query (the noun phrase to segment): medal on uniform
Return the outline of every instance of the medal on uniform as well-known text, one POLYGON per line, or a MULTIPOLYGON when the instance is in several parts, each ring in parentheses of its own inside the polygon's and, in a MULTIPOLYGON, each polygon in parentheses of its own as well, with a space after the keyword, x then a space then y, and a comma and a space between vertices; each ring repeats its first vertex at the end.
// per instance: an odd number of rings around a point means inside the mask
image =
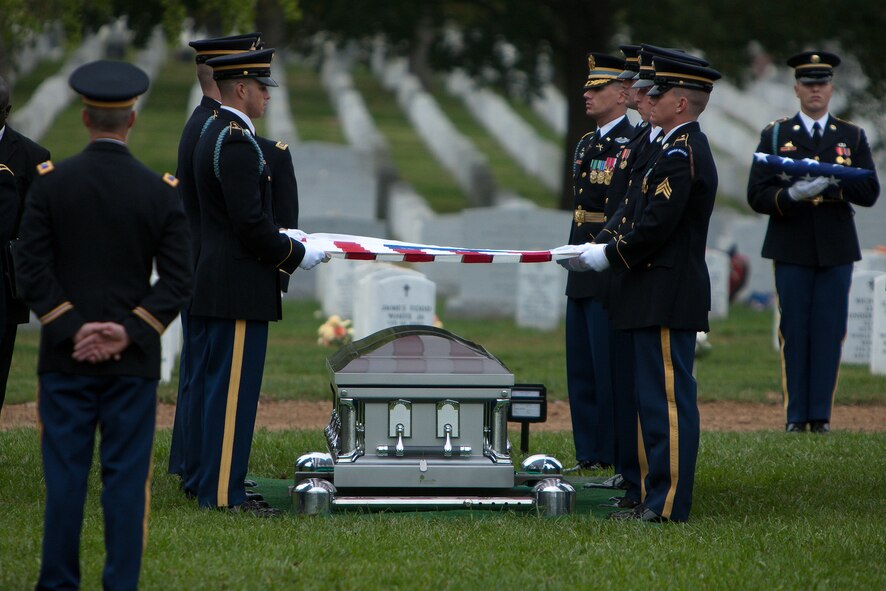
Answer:
POLYGON ((837 155, 836 159, 836 163, 842 165, 851 166, 851 151, 848 147, 845 142, 841 142, 836 145, 835 150, 837 155))

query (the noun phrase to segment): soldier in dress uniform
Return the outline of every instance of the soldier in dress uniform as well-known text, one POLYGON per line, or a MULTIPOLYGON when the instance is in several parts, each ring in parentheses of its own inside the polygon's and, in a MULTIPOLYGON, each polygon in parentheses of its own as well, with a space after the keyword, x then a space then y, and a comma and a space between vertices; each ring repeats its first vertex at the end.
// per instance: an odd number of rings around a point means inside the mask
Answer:
POLYGON ((170 174, 158 176, 133 158, 126 145, 127 135, 136 118, 132 106, 148 86, 148 76, 135 66, 121 62, 99 61, 81 66, 70 75, 70 86, 84 98, 83 120, 91 140, 83 152, 57 164, 43 162, 28 195, 21 227, 21 241, 15 252, 17 282, 22 298, 41 320, 38 405, 46 490, 45 530, 38 589, 79 588, 80 579, 79 556, 80 536, 96 427, 101 429, 102 503, 105 519, 106 561, 102 581, 104 589, 136 589, 147 531, 157 384, 160 376, 160 336, 190 296, 192 272, 187 223, 175 187, 178 181, 170 174), (152 268, 155 263, 159 279, 151 285, 152 268))
POLYGON ((309 269, 328 258, 327 254, 280 233, 272 212, 271 177, 264 154, 255 139, 252 119, 262 115, 269 97, 267 87, 277 85, 270 76, 273 48, 218 57, 208 60, 221 94, 222 105, 216 118, 210 121, 198 142, 193 159, 200 215, 201 241, 190 315, 201 318, 206 330, 207 353, 203 388, 191 393, 202 398, 197 407, 202 409, 202 435, 197 496, 200 506, 246 510, 263 516, 269 512, 246 498, 245 483, 267 343, 268 322, 281 319, 280 270, 290 274, 298 268, 309 269))
MULTIPOLYGON (((600 232, 595 241, 604 244, 614 237, 631 231, 635 205, 641 197, 642 177, 655 161, 661 146, 661 127, 648 123, 651 107, 651 100, 646 93, 654 84, 653 56, 659 55, 704 66, 709 62, 679 51, 645 44, 641 46, 622 46, 626 56, 637 53, 636 71, 626 70, 619 78, 630 80, 632 101, 642 120, 637 126, 634 138, 623 148, 618 158, 612 186, 617 188, 604 211, 608 223, 600 232)), ((632 331, 614 329, 611 343, 616 440, 616 475, 596 486, 625 489, 624 497, 612 499, 615 506, 622 508, 635 508, 644 497, 643 482, 648 466, 642 446, 638 446, 639 429, 634 378, 632 331)), ((621 304, 620 288, 622 269, 610 269, 599 273, 604 276, 611 271, 607 308, 612 316, 621 304)))
MULTIPOLYGON (((200 243, 200 216, 192 162, 194 150, 207 121, 214 116, 221 104, 217 86, 213 78, 213 69, 205 64, 209 58, 254 50, 260 45, 260 33, 255 33, 191 41, 189 45, 195 49, 197 76, 203 95, 200 102, 189 117, 183 129, 179 143, 176 176, 179 180, 179 191, 189 224, 192 250, 196 264, 200 243)), ((189 496, 195 496, 197 486, 196 482, 200 448, 199 410, 192 409, 190 405, 195 400, 188 395, 192 387, 202 387, 203 371, 201 361, 205 349, 205 331, 199 318, 192 320, 187 307, 181 313, 183 340, 180 356, 179 383, 169 462, 169 472, 181 476, 181 489, 189 496), (192 425, 191 417, 198 423, 192 425)))
MULTIPOLYGON (((570 471, 610 467, 614 461, 614 444, 609 346, 609 322, 601 299, 605 287, 594 274, 569 273, 566 292, 567 298, 566 324, 567 382, 577 463, 570 471)), ((607 54, 591 53, 588 57, 589 72, 584 92, 587 114, 595 120, 597 129, 583 136, 576 147, 574 163, 574 213, 568 244, 581 244, 592 241, 604 223, 604 209, 614 171, 616 156, 632 135, 633 126, 626 116, 625 98, 617 77, 623 70, 623 60, 607 54)))
MULTIPOLYGON (((785 173, 777 174, 755 162, 751 168, 747 199, 753 210, 770 216, 761 256, 774 260, 775 281, 781 315, 779 333, 787 432, 804 432, 808 426, 812 432, 828 433, 833 400, 836 389, 843 341, 847 330, 848 298, 853 262, 862 259, 853 217, 855 213, 853 205, 873 206, 880 194, 876 173, 864 180, 843 185, 836 179, 816 177, 793 178, 785 173)), ((875 170, 872 155, 864 131, 859 127, 831 115, 828 110, 833 88, 833 71, 842 61, 836 54, 822 51, 805 51, 790 58, 787 63, 795 69, 795 90, 801 109, 796 115, 773 122, 763 130, 757 151, 795 159, 813 158, 820 161, 875 170)))
POLYGON ((699 437, 699 417, 696 399, 696 383, 692 375, 696 332, 708 329, 708 312, 710 308, 710 283, 704 256, 708 225, 717 190, 717 174, 710 147, 696 120, 706 106, 714 81, 721 77, 715 70, 689 62, 654 56, 655 84, 646 94, 651 97, 650 123, 661 127, 662 146, 653 163, 643 173, 630 227, 604 244, 590 244, 581 255, 571 260, 574 268, 600 271, 612 267, 623 269, 618 286, 619 305, 611 308, 613 326, 632 333, 634 376, 643 452, 647 463, 643 501, 633 509, 612 513, 614 518, 650 521, 686 521, 690 512, 699 437))
MULTIPOLYGON (((10 232, 4 232, 4 238, 0 244, 2 251, 6 251, 9 241, 16 239, 26 196, 31 183, 37 175, 37 165, 50 159, 49 151, 12 128, 7 122, 12 106, 10 102, 10 88, 4 78, 0 77, 0 165, 6 166, 13 179, 20 200, 16 207, 6 211, 11 217, 4 219, 3 223, 11 226, 10 232)), ((17 325, 26 323, 30 320, 26 305, 12 293, 10 282, 3 281, 4 285, 0 287, 0 354, 0 412, 5 398, 6 388, 17 331, 17 325)), ((7 254, 4 252, 0 257, 0 268, 5 273, 13 273, 12 269, 7 268, 7 254)))

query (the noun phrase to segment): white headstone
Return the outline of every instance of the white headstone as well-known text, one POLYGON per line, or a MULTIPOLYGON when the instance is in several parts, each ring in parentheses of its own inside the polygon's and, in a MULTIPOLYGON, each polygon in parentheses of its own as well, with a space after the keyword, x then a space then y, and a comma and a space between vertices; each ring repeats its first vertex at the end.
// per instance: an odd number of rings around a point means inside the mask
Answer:
POLYGON ((711 287, 711 308, 708 318, 715 319, 720 319, 728 317, 729 307, 729 287, 731 263, 729 255, 721 250, 707 249, 705 255, 705 259, 708 269, 711 287))
POLYGON ((387 271, 365 275, 357 284, 358 297, 354 307, 354 340, 363 338, 377 331, 394 326, 413 324, 433 325, 436 307, 436 288, 434 283, 417 273, 392 273, 387 271))
POLYGON ((870 369, 872 374, 881 375, 886 375, 886 274, 882 274, 874 280, 873 299, 873 317, 872 328, 870 369))
POLYGON ((875 271, 857 271, 853 273, 850 287, 846 338, 843 345, 841 363, 869 365, 871 356, 874 279, 882 273, 875 271))
POLYGON ((357 282, 360 270, 367 267, 372 267, 376 264, 370 261, 342 260, 335 259, 326 264, 320 265, 316 268, 317 297, 320 301, 322 311, 325 316, 338 315, 344 319, 353 319, 353 311, 357 282))
POLYGON ((183 337, 181 317, 177 316, 173 322, 169 324, 167 328, 161 336, 161 383, 168 383, 171 381, 172 373, 182 349, 183 337))
POLYGON ((864 249, 862 252, 862 260, 856 262, 853 270, 871 270, 886 273, 886 251, 874 249, 864 249))
MULTIPOLYGON (((461 243, 458 247, 525 250, 544 250, 565 244, 568 240, 570 217, 569 212, 535 207, 495 207, 466 210, 461 214, 461 243)), ((512 316, 516 311, 517 281, 517 269, 521 264, 458 264, 458 295, 447 300, 446 305, 447 312, 468 316, 512 316)), ((565 275, 565 269, 555 267, 565 275)))
POLYGON ((566 300, 564 297, 567 275, 559 265, 548 263, 517 265, 516 324, 522 327, 536 328, 543 330, 552 330, 557 327, 563 314, 566 300))

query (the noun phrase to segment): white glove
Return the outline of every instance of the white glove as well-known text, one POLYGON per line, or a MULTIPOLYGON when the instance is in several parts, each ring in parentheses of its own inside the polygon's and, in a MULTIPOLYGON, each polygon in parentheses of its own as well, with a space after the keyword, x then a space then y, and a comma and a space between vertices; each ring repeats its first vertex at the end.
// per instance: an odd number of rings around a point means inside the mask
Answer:
MULTIPOLYGON (((574 255, 569 258, 559 259, 556 262, 568 271, 583 272, 590 270, 590 268, 581 261, 579 255, 574 255)), ((565 245, 552 250, 551 252, 554 253, 559 250, 565 250, 573 252, 577 249, 582 253, 593 245, 590 243, 586 243, 579 245, 565 245)))
POLYGON ((800 180, 794 183, 787 191, 789 197, 796 201, 807 199, 821 194, 824 189, 828 187, 830 181, 825 177, 819 176, 809 180, 800 180))
POLYGON ((284 234, 299 242, 304 243, 307 238, 307 234, 299 229, 291 229, 281 228, 279 231, 284 234))
POLYGON ((599 272, 609 268, 610 264, 605 253, 606 244, 591 244, 589 248, 584 251, 579 257, 580 261, 589 268, 599 272))
POLYGON ((304 256, 299 266, 302 269, 307 270, 311 269, 320 263, 324 263, 330 260, 330 256, 324 251, 318 249, 312 246, 308 243, 303 243, 305 250, 304 256))

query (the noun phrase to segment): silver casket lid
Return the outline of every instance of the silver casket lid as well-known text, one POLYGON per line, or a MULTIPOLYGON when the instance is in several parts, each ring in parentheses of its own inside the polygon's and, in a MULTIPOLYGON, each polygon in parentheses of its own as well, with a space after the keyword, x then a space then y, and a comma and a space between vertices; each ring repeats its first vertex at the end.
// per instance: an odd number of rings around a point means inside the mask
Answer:
POLYGON ((326 361, 331 381, 338 386, 398 385, 415 386, 485 386, 510 388, 514 383, 514 376, 504 364, 481 346, 461 338, 446 330, 424 325, 404 325, 384 329, 343 347, 326 361))

